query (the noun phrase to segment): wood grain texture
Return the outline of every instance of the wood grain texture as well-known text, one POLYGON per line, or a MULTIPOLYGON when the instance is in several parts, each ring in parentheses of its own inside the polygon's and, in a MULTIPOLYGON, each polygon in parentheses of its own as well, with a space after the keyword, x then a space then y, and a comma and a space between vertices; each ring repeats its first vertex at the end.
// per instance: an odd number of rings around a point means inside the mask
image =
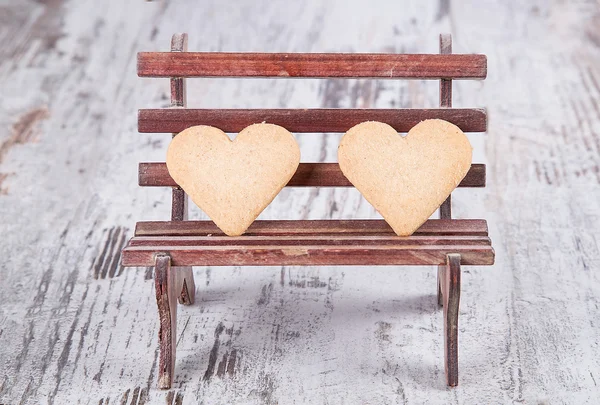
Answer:
POLYGON ((442 119, 457 125, 464 132, 485 132, 487 128, 487 115, 485 109, 324 109, 142 109, 138 111, 138 130, 142 133, 153 133, 180 132, 192 126, 199 125, 207 125, 216 127, 226 132, 239 132, 250 124, 265 122, 282 126, 292 132, 301 133, 322 132, 343 133, 355 125, 365 121, 380 121, 390 125, 399 132, 408 132, 413 126, 426 119, 442 119))
POLYGON ((175 270, 179 272, 182 279, 182 287, 178 294, 178 300, 179 304, 188 306, 194 304, 195 300, 196 291, 196 287, 193 275, 193 271, 192 267, 181 267, 175 270))
POLYGON ((171 388, 175 373, 177 334, 177 306, 178 300, 181 304, 188 305, 193 304, 195 296, 195 287, 191 267, 173 267, 171 259, 167 254, 157 254, 154 258, 154 275, 155 293, 160 324, 158 333, 159 343, 158 388, 163 389, 171 388))
MULTIPOLYGON (((439 102, 441 108, 452 108, 452 79, 440 79, 439 96, 440 101, 439 102)), ((439 41, 440 54, 445 55, 452 54, 452 38, 450 34, 440 34, 439 41)), ((452 195, 450 194, 446 200, 441 205, 439 209, 439 215, 440 219, 450 219, 452 216, 452 195)))
POLYGON ((447 385, 453 387, 458 385, 458 375, 459 371, 458 366, 458 332, 459 310, 461 282, 461 264, 465 264, 461 254, 453 253, 446 256, 446 267, 442 273, 443 305, 444 341, 444 352, 445 358, 444 363, 447 385))
POLYGON ((202 245, 186 246, 133 246, 122 249, 122 263, 125 267, 153 265, 157 254, 168 254, 174 266, 301 266, 349 265, 354 266, 377 265, 439 265, 444 263, 449 253, 461 254, 463 265, 492 265, 494 261, 494 252, 491 246, 467 245, 394 245, 390 244, 353 246, 339 245, 298 245, 291 246, 269 245, 261 246, 241 245, 207 246, 202 245))
MULTIPOLYGON (((181 77, 170 77, 171 95, 171 107, 186 107, 187 102, 186 85, 185 78, 181 77)), ((188 35, 184 33, 182 34, 173 34, 171 41, 171 52, 186 52, 188 47, 188 35)), ((169 131, 172 132, 181 132, 179 131, 169 131)))
MULTIPOLYGON (((600 287, 598 231, 600 224, 599 117, 596 108, 600 96, 599 9, 597 2, 552 0, 532 3, 490 0, 477 7, 468 2, 410 0, 379 5, 360 1, 257 1, 233 8, 221 1, 125 1, 0 1, 0 123, 0 230, 2 234, 0 278, 0 403, 13 404, 260 404, 586 404, 597 404, 600 377, 600 287), (454 107, 486 106, 490 119, 487 136, 470 136, 476 162, 486 163, 489 187, 453 191, 453 217, 487 219, 497 261, 493 267, 464 266, 461 277, 459 336, 460 382, 457 389, 446 389, 444 374, 443 311, 436 306, 436 267, 347 266, 211 267, 194 267, 198 297, 194 306, 178 308, 176 376, 171 391, 158 390, 158 315, 151 273, 145 268, 120 268, 120 251, 138 221, 169 220, 171 212, 170 189, 136 187, 137 161, 163 161, 169 136, 137 134, 137 108, 168 108, 170 101, 169 79, 137 79, 136 52, 152 50, 168 51, 170 34, 188 31, 191 50, 246 52, 355 52, 438 53, 437 33, 452 32, 454 53, 487 53, 490 73, 484 82, 453 82, 454 107)), ((188 81, 188 102, 195 108, 436 108, 439 104, 438 82, 409 80, 271 80, 205 79, 188 81)), ((286 188, 264 212, 261 220, 281 218, 316 220, 378 217, 354 188, 286 188)), ((339 135, 297 137, 306 162, 335 162, 339 135)), ((191 206, 190 219, 208 219, 191 206)))
MULTIPOLYGON (((188 198, 185 192, 180 187, 174 187, 172 191, 172 199, 171 220, 186 220, 188 215, 188 198)), ((170 77, 171 97, 171 108, 185 107, 187 103, 185 78, 177 77, 170 77)), ((183 52, 187 51, 187 47, 188 39, 187 34, 174 34, 171 39, 171 52, 183 52)), ((171 131, 173 137, 180 131, 171 131)))
MULTIPOLYGON (((160 388, 165 389, 171 387, 174 371, 176 345, 163 342, 163 327, 162 318, 159 332, 160 350, 160 361, 170 366, 159 366, 159 371, 163 373, 158 379, 160 388)), ((170 262, 168 272, 174 272, 176 276, 182 279, 181 286, 178 291, 168 291, 168 294, 177 294, 178 302, 183 305, 192 305, 195 300, 195 284, 192 267, 171 268, 170 262)), ((188 195, 179 187, 174 187, 172 191, 171 214, 171 221, 184 221, 188 219, 188 195)), ((186 83, 185 78, 177 77, 170 77, 171 95, 171 108, 185 107, 187 103, 186 83)), ((173 34, 171 41, 171 52, 187 52, 188 40, 187 34, 173 34)), ((170 306, 175 306, 170 296, 159 298, 160 291, 169 290, 156 285, 157 302, 159 307, 159 316, 161 311, 161 303, 167 300, 170 306)), ((176 321, 167 325, 170 329, 169 334, 175 335, 176 329, 176 321)), ((164 275, 157 274, 155 269, 155 285, 158 278, 166 279, 164 275)), ((172 133, 172 138, 178 134, 172 133)))
MULTIPOLYGON (((211 235, 205 236, 174 236, 134 237, 123 251, 121 263, 125 266, 150 266, 156 254, 168 254, 174 264, 222 266, 227 265, 329 265, 422 264, 441 264, 446 260, 443 253, 440 257, 440 252, 459 252, 464 255, 466 264, 493 264, 494 253, 489 238, 484 236, 418 236, 402 237, 372 234, 348 236, 342 232, 325 235, 318 232, 306 235, 305 230, 300 230, 289 236, 281 235, 228 237, 211 235)), ((290 221, 309 226, 311 221, 290 221)))
MULTIPOLYGON (((245 234, 247 236, 292 236, 301 234, 312 235, 361 235, 378 234, 391 236, 395 235, 392 229, 383 219, 368 219, 366 220, 257 220, 250 226, 245 234)), ((224 236, 212 221, 190 221, 180 222, 158 221, 144 221, 136 223, 135 236, 224 236)), ((442 236, 446 235, 465 236, 488 236, 488 228, 485 220, 475 219, 445 220, 436 220, 430 219, 414 232, 413 236, 442 236)))
POLYGON ((176 185, 174 187, 173 185, 171 204, 172 202, 171 220, 180 221, 186 220, 188 215, 188 197, 184 191, 176 185))
MULTIPOLYGON (((296 172, 285 187, 353 187, 352 183, 344 176, 337 163, 300 163, 296 172)), ((138 185, 145 187, 177 187, 175 180, 170 176, 165 163, 139 163, 138 185)), ((486 187, 486 166, 483 164, 473 164, 463 180, 459 183, 458 187, 486 187)))
POLYGON ((482 236, 456 236, 452 235, 436 236, 421 236, 399 237, 380 235, 304 235, 298 236, 240 236, 236 237, 216 236, 166 236, 134 237, 128 242, 127 246, 208 246, 272 246, 276 245, 285 246, 300 246, 305 245, 310 246, 325 245, 330 246, 393 245, 404 246, 439 245, 443 246, 456 245, 491 245, 490 237, 482 236))
POLYGON ((175 373, 176 349, 177 307, 177 297, 179 294, 178 288, 175 271, 171 266, 171 260, 169 256, 164 254, 154 255, 152 264, 155 268, 155 273, 154 277, 156 298, 160 323, 159 332, 159 342, 160 350, 158 376, 158 388, 165 389, 171 388, 172 383, 175 373))
POLYGON ((416 54, 304 53, 221 53, 199 52, 174 53, 156 52, 140 52, 137 56, 137 72, 140 77, 168 77, 172 76, 193 77, 300 77, 324 78, 333 77, 360 78, 401 78, 424 79, 450 78, 459 79, 484 79, 487 75, 487 59, 485 55, 438 55, 416 54))
POLYGON ((438 306, 443 307, 444 298, 443 297, 443 290, 444 284, 445 270, 447 265, 443 264, 445 265, 439 265, 437 269, 437 300, 438 306))

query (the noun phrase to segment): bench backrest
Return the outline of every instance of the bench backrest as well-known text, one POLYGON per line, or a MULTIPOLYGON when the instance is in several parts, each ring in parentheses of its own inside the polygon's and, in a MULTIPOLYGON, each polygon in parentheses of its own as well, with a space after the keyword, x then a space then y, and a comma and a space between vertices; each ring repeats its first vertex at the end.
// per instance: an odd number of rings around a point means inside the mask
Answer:
MULTIPOLYGON (((487 56, 472 54, 464 55, 452 54, 451 35, 440 35, 440 54, 388 54, 296 53, 292 54, 272 53, 219 53, 187 52, 187 34, 175 34, 172 39, 171 52, 138 52, 137 69, 139 77, 169 77, 171 81, 171 109, 141 109, 138 114, 138 131, 144 133, 177 133, 194 125, 210 125, 227 132, 239 132, 248 125, 264 121, 282 126, 291 132, 343 133, 355 125, 368 120, 380 121, 389 124, 399 132, 405 132, 424 119, 439 118, 453 123, 466 132, 485 132, 487 128, 487 116, 484 109, 452 109, 452 79, 485 79, 487 72, 487 56), (431 79, 440 80, 440 109, 304 109, 186 109, 185 77, 268 77, 291 78, 344 78, 431 79)), ((302 163, 287 186, 300 187, 318 186, 329 187, 352 187, 336 163, 302 163)), ((141 163, 139 169, 139 185, 144 186, 173 186, 172 220, 185 220, 187 216, 187 197, 170 176, 164 163, 141 163)), ((484 164, 474 164, 459 187, 484 187, 486 182, 486 169, 484 164)), ((440 206, 440 218, 451 219, 451 197, 440 206)))

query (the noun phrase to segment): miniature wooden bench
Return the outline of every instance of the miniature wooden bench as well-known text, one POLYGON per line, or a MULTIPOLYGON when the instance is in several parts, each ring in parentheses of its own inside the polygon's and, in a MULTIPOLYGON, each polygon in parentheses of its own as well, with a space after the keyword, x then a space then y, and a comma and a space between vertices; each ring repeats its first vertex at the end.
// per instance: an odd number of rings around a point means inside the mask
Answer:
MULTIPOLYGON (((394 54, 309 54, 205 53, 187 52, 187 34, 177 34, 172 37, 171 52, 138 53, 138 75, 145 77, 171 77, 171 109, 140 110, 138 120, 139 133, 177 133, 191 126, 203 124, 217 127, 226 132, 238 132, 248 125, 263 121, 280 125, 292 132, 345 132, 354 125, 367 120, 381 121, 390 125, 400 132, 406 132, 423 119, 438 118, 452 122, 466 132, 486 132, 487 114, 483 109, 451 109, 452 79, 485 79, 487 70, 486 55, 451 55, 451 36, 440 35, 440 55, 394 54), (264 77, 430 79, 440 79, 440 109, 186 109, 185 84, 184 77, 264 77)), ((156 294, 160 320, 160 353, 158 386, 170 389, 174 375, 177 302, 188 306, 194 302, 195 287, 191 266, 348 265, 438 265, 438 303, 444 307, 445 371, 448 385, 456 386, 458 382, 458 353, 457 342, 461 265, 490 265, 494 263, 494 251, 488 236, 487 221, 478 219, 451 219, 451 197, 440 206, 440 219, 428 221, 411 237, 397 237, 384 220, 258 220, 240 237, 227 237, 210 221, 187 221, 187 196, 169 176, 165 163, 141 163, 139 169, 139 185, 172 187, 172 221, 137 223, 135 235, 122 251, 122 266, 154 266, 156 294)), ((352 187, 336 163, 302 163, 287 187, 352 187)), ((474 164, 458 187, 484 187, 486 180, 485 165, 474 164)))

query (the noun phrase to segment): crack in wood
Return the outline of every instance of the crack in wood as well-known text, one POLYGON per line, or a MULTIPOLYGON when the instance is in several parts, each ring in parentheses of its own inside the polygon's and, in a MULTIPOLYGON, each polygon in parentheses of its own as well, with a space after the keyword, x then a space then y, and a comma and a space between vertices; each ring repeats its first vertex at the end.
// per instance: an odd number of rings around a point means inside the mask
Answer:
POLYGON ((166 404, 169 405, 182 405, 184 397, 182 393, 180 392, 176 392, 172 390, 167 393, 166 398, 166 404))
MULTIPOLYGON (((109 229, 104 229, 106 237, 99 255, 94 259, 94 263, 92 265, 93 275, 95 279, 111 279, 121 274, 123 270, 123 266, 120 265, 120 257, 122 248, 126 245, 129 230, 127 228, 116 226, 109 229)), ((150 271, 150 280, 151 276, 152 268, 147 268, 146 277, 150 271)))
MULTIPOLYGON (((65 343, 62 350, 57 362, 57 366, 59 370, 63 370, 66 367, 70 353, 73 341, 73 337, 76 329, 76 327, 79 322, 79 318, 81 315, 88 292, 88 287, 86 286, 76 313, 66 338, 65 343)), ((60 387, 62 379, 62 374, 58 373, 55 378, 56 378, 56 382, 55 387, 53 391, 49 396, 49 402, 53 403, 56 396, 60 387)))
POLYGON ((269 303, 271 299, 271 297, 273 290, 273 283, 269 283, 268 285, 264 285, 262 286, 260 296, 257 303, 259 305, 265 305, 269 303))
POLYGON ((209 361, 206 370, 204 374, 203 380, 208 382, 212 378, 216 364, 218 354, 218 350, 220 345, 220 337, 223 332, 225 328, 222 322, 219 322, 215 330, 214 335, 215 339, 209 355, 209 361))
POLYGON ((231 377, 234 375, 237 358, 237 349, 233 349, 230 351, 226 351, 223 355, 221 360, 217 368, 217 373, 216 373, 218 377, 224 377, 226 374, 231 377))

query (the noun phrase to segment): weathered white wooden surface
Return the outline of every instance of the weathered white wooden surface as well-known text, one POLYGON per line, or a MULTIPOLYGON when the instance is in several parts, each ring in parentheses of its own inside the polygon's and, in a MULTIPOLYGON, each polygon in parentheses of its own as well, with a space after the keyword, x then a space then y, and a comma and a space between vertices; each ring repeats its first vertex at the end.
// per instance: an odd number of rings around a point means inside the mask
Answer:
MULTIPOLYGON (((187 404, 242 404, 551 403, 597 403, 600 396, 600 254, 598 246, 600 215, 600 7, 597 1, 339 1, 186 1, 0 0, 0 403, 187 404), (188 31, 191 51, 300 51, 437 52, 437 33, 453 32, 455 52, 487 53, 490 77, 484 82, 456 82, 453 101, 456 107, 487 107, 491 118, 488 136, 472 135, 477 160, 489 163, 489 189, 455 191, 454 212, 459 217, 488 217, 498 261, 494 267, 464 269, 460 322, 460 387, 447 390, 443 378, 442 313, 435 304, 435 268, 352 267, 292 268, 195 268, 198 304, 180 308, 175 388, 167 392, 156 390, 158 318, 150 273, 144 269, 120 269, 117 254, 137 221, 169 218, 169 190, 136 188, 137 161, 163 161, 169 136, 136 134, 136 108, 168 106, 168 80, 136 78, 135 52, 168 49, 171 33, 188 31)), ((189 105, 200 107, 434 107, 437 102, 437 82, 318 80, 203 80, 189 80, 189 105)), ((315 218, 376 217, 376 213, 354 190, 285 190, 264 213, 262 218, 315 218)), ((306 135, 299 135, 304 161, 335 161, 338 136, 306 135)))

